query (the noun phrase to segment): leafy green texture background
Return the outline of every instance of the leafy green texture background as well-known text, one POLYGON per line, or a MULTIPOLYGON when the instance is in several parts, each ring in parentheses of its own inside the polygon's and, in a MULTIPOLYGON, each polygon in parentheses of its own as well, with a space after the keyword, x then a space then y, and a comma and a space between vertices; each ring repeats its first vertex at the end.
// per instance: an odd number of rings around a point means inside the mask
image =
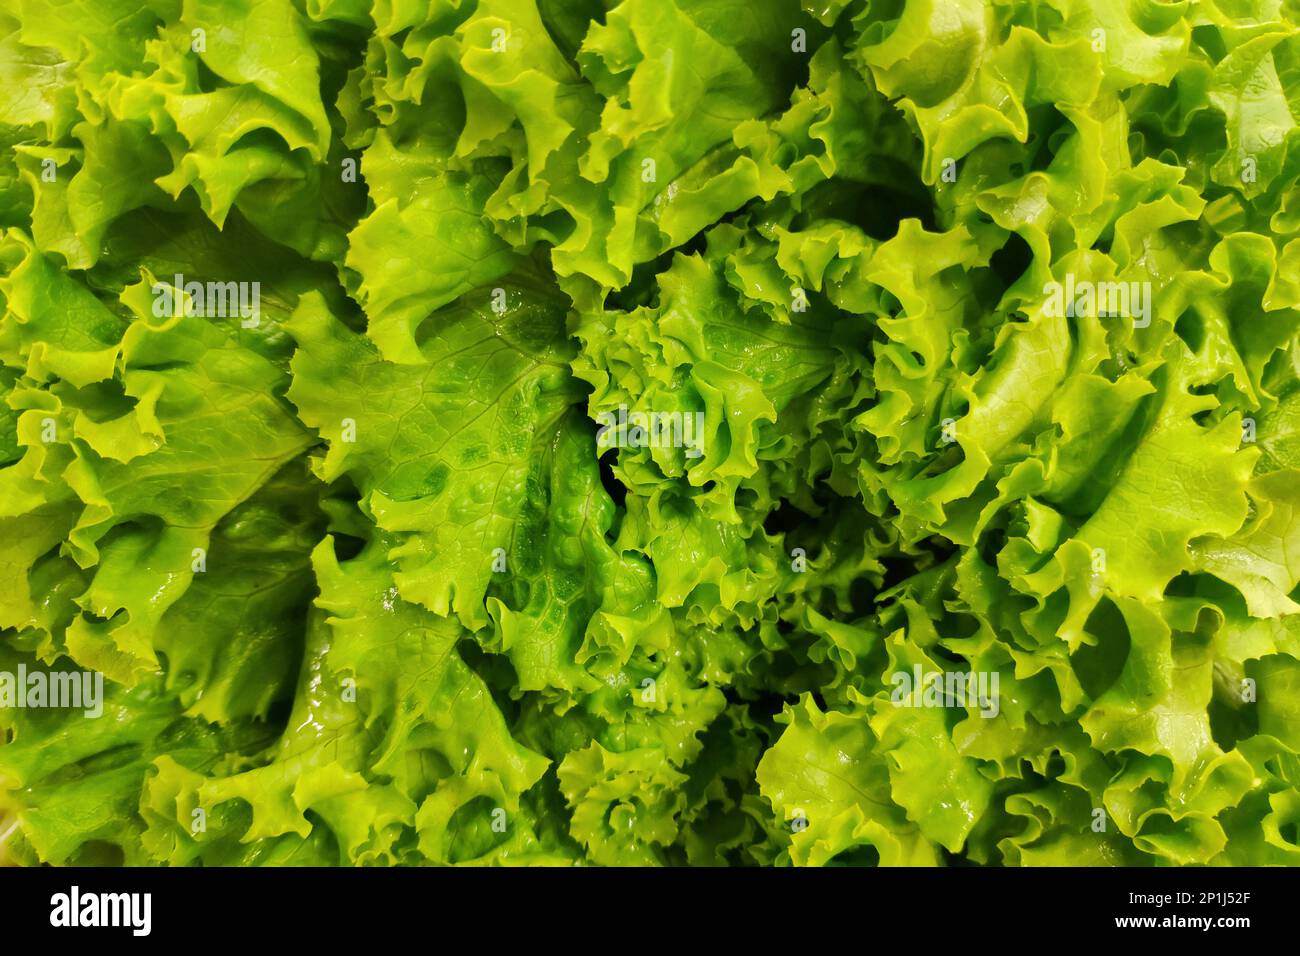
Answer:
POLYGON ((105 713, 0 709, 0 835, 18 863, 796 865, 1297 864, 1300 853, 1300 13, 1277 0, 11 0, 0 27, 0 670, 90 668, 106 675, 105 713), (1000 709, 894 707, 890 676, 912 669, 998 673, 1000 709), (619 408, 703 415, 703 448, 597 448, 596 419, 619 408), (260 282, 261 319, 154 315, 153 285, 186 280, 260 282), (1043 288, 1066 279, 1150 283, 1153 321, 1054 313, 1043 288))

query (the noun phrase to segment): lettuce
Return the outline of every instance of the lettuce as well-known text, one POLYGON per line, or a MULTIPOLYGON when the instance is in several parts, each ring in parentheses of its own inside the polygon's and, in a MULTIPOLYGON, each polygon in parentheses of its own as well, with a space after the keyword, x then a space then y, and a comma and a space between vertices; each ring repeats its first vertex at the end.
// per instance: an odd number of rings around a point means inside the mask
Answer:
POLYGON ((1278 0, 907 0, 409 0, 17 0, 0 18, 0 855, 23 865, 1245 865, 1300 864, 1300 145, 1300 18, 1278 0))

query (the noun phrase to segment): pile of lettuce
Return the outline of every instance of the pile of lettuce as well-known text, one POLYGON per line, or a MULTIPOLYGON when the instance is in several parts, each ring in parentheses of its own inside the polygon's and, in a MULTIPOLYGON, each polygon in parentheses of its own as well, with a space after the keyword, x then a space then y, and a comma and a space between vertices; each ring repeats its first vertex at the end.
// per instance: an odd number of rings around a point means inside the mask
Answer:
POLYGON ((0 840, 7 860, 25 864, 1169 865, 1300 864, 1300 7, 1288 0, 10 0, 0 23, 0 673, 102 673, 102 715, 54 706, 0 706, 0 840), (996 674, 996 705, 899 706, 897 674, 996 674), (1121 283, 1150 296, 1146 316, 1053 304, 1053 285, 1121 283), (636 442, 600 425, 651 412, 701 424, 693 442, 636 442), (259 289, 256 313, 196 308, 189 281, 259 289))

